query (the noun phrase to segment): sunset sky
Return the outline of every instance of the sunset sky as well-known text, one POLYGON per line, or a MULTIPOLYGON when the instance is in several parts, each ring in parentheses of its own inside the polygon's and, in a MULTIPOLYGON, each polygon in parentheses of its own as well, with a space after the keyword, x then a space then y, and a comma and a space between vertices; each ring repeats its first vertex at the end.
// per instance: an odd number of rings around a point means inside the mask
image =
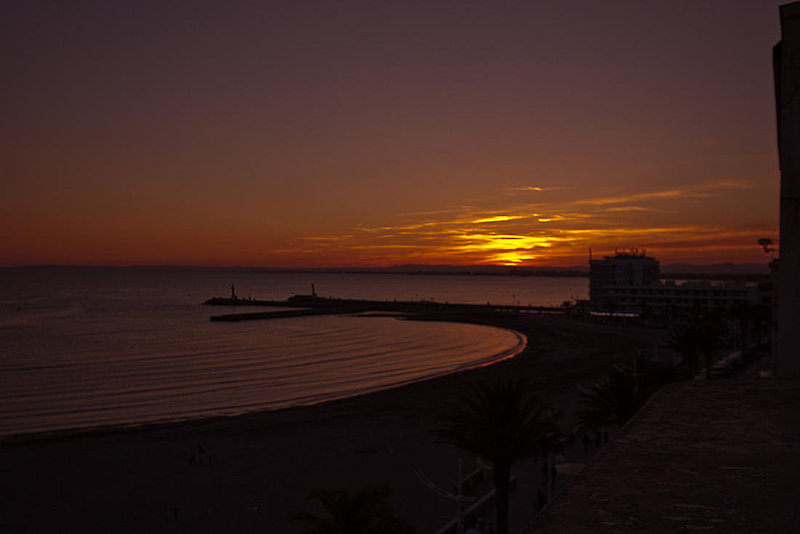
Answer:
POLYGON ((2 52, 0 179, 0 264, 205 265, 289 267, 490 264, 551 267, 585 264, 590 246, 599 255, 621 247, 645 247, 663 263, 768 262, 756 239, 778 237, 778 173, 770 48, 780 39, 778 0, 563 0, 113 1, 17 1, 0 6, 0 45, 2 52))

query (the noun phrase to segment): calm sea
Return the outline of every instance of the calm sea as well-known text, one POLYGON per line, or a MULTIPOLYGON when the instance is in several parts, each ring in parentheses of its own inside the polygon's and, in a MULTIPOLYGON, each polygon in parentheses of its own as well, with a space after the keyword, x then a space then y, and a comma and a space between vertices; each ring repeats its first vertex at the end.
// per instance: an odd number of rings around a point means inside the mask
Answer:
POLYGON ((585 278, 566 278, 368 274, 269 273, 235 270, 98 268, 29 268, 0 270, 0 437, 23 433, 111 425, 132 425, 310 404, 418 380, 485 363, 517 352, 524 341, 515 332, 476 325, 406 321, 385 317, 323 316, 237 323, 211 323, 210 314, 262 311, 244 307, 208 307, 200 304, 209 297, 229 295, 231 283, 240 297, 281 300, 295 294, 309 293, 313 282, 320 296, 385 300, 434 300, 455 303, 508 303, 554 305, 571 298, 587 298, 588 284, 585 278))

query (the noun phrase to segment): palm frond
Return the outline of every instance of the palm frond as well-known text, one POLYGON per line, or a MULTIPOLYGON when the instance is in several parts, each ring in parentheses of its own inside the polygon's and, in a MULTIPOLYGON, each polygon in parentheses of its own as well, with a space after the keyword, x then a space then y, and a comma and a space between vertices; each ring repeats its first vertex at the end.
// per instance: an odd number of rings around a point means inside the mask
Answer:
POLYGON ((308 493, 306 501, 319 501, 327 515, 318 515, 305 511, 297 512, 289 516, 294 520, 310 524, 309 528, 303 531, 303 534, 412 534, 414 530, 409 523, 395 516, 388 501, 393 492, 388 486, 366 487, 352 494, 344 489, 314 489, 308 493))

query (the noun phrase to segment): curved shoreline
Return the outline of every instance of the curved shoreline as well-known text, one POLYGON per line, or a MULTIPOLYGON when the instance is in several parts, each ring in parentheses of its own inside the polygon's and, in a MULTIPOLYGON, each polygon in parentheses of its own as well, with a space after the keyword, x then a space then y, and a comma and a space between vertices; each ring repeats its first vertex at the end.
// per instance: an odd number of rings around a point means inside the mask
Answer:
POLYGON ((397 514, 411 521, 419 532, 431 532, 452 518, 450 502, 432 495, 413 474, 421 467, 428 477, 443 484, 452 481, 456 471, 456 450, 436 442, 429 432, 441 410, 460 398, 475 381, 518 375, 531 382, 545 402, 568 414, 576 395, 576 384, 595 378, 612 364, 625 360, 638 349, 651 347, 660 332, 541 317, 471 315, 420 317, 414 319, 479 323, 518 331, 532 341, 517 356, 495 363, 397 387, 309 406, 82 435, 40 436, 38 440, 0 443, 0 490, 7 498, 3 527, 11 531, 158 532, 191 531, 296 532, 299 526, 291 522, 286 513, 305 508, 305 496, 311 488, 361 487, 388 484, 394 489, 393 506, 397 514), (206 463, 194 462, 200 446, 206 463))
MULTIPOLYGON (((12 433, 0 436, 0 447, 4 444, 15 444, 86 436, 116 434, 168 427, 231 418, 275 412, 295 408, 310 407, 381 392, 447 376, 494 364, 519 355, 527 348, 528 339, 524 334, 512 329, 475 322, 468 322, 476 326, 499 329, 509 332, 516 336, 518 342, 513 346, 500 352, 469 362, 447 370, 425 374, 416 377, 378 385, 355 388, 337 393, 317 395, 313 400, 291 399, 283 401, 275 401, 263 407, 240 410, 231 409, 230 413, 201 413, 195 416, 178 416, 174 418, 79 426, 12 433)), ((459 324, 464 322, 437 318, 436 322, 459 324)), ((403 318, 415 320, 415 316, 404 315, 403 318)))

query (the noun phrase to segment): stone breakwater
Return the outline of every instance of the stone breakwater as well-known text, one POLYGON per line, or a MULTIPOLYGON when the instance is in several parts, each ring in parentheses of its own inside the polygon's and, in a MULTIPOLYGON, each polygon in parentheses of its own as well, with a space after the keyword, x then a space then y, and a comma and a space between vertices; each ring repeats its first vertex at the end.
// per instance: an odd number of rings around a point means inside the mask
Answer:
POLYGON ((210 321, 230 321, 261 320, 316 315, 347 314, 369 312, 384 312, 401 314, 460 313, 519 313, 557 315, 565 314, 567 309, 560 307, 501 305, 454 304, 431 301, 385 301, 331 298, 324 298, 312 295, 297 295, 281 301, 233 298, 213 298, 206 301, 204 305, 223 306, 240 306, 294 308, 300 309, 261 312, 227 314, 211 316, 210 321))

